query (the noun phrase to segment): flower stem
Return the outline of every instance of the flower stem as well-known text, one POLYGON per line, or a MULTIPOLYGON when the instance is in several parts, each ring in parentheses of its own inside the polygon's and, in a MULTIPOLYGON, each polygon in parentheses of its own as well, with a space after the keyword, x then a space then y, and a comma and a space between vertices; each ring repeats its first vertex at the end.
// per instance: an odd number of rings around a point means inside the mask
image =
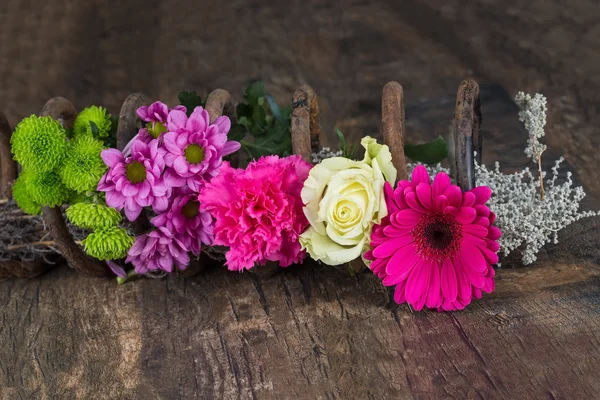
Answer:
POLYGON ((134 269, 127 272, 127 277, 123 278, 121 277, 117 277, 117 283, 120 285, 125 283, 133 278, 137 276, 137 274, 134 269))
POLYGON ((543 173, 541 165, 541 154, 535 154, 537 155, 538 167, 540 183, 540 192, 541 200, 544 201, 545 194, 543 182, 543 173))

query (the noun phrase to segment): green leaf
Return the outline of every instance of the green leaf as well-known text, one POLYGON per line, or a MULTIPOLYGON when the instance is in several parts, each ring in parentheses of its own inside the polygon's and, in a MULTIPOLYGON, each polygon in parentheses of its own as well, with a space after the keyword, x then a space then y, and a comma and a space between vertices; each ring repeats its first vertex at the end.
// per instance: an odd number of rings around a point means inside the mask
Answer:
POLYGON ((94 137, 94 138, 98 138, 99 134, 99 130, 98 127, 95 122, 91 121, 89 121, 90 127, 91 127, 91 131, 94 137))
POLYGON ((339 128, 336 128, 335 132, 340 142, 340 146, 341 148, 345 148, 347 145, 347 143, 345 137, 339 128))
POLYGON ((238 142, 242 140, 246 135, 247 131, 246 127, 240 124, 236 124, 234 125, 233 125, 228 134, 228 140, 238 141, 238 142))
POLYGON ((417 145, 412 144, 408 144, 404 146, 405 155, 412 160, 416 162, 421 162, 425 164, 433 165, 438 163, 447 158, 448 154, 446 144, 442 136, 440 134, 435 140, 425 143, 417 145))
POLYGON ((265 97, 269 106, 269 108, 275 119, 281 119, 281 113, 278 105, 272 95, 271 95, 267 93, 265 97))
POLYGON ((204 106, 205 102, 201 99, 202 98, 195 93, 197 92, 193 92, 179 91, 178 98, 181 104, 181 105, 185 106, 187 111, 187 115, 190 116, 194 109, 199 106, 204 106))
POLYGON ((250 105, 243 103, 239 103, 236 109, 237 114, 238 118, 244 117, 251 118, 252 114, 252 108, 250 105))
POLYGON ((266 95, 264 84, 265 83, 261 81, 257 81, 252 83, 247 87, 246 94, 246 99, 248 103, 258 103, 258 99, 266 95))

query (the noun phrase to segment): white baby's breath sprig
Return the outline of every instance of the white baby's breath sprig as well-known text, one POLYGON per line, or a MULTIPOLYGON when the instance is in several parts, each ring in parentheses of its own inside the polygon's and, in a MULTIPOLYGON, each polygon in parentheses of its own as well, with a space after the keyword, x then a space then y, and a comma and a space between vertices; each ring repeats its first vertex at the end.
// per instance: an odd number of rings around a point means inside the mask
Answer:
POLYGON ((515 102, 519 108, 519 119, 524 125, 529 135, 528 144, 525 150, 526 155, 538 164, 540 194, 541 200, 544 200, 545 192, 543 182, 543 172, 541 166, 541 155, 547 149, 546 145, 540 143, 539 139, 545 136, 544 128, 546 124, 547 106, 547 102, 546 97, 538 93, 533 98, 529 95, 519 91, 515 97, 515 102))
POLYGON ((338 151, 333 151, 328 147, 324 147, 317 153, 312 153, 311 156, 311 160, 313 164, 317 164, 326 159, 334 157, 341 157, 343 153, 342 149, 338 151))

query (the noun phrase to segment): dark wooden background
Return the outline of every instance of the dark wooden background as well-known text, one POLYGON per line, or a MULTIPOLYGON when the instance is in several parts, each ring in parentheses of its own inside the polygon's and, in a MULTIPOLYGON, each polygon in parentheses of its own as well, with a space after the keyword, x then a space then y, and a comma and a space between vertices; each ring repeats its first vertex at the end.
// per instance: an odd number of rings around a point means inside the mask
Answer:
MULTIPOLYGON (((405 306, 396 307, 383 286, 368 272, 353 278, 335 269, 310 266, 294 267, 269 278, 229 273, 218 267, 190 279, 141 280, 117 287, 112 280, 86 278, 63 266, 37 279, 0 281, 0 399, 149 399, 206 398, 247 399, 486 398, 521 399, 598 398, 600 394, 600 217, 577 222, 560 234, 560 244, 545 247, 534 266, 498 270, 496 291, 460 313, 412 312, 405 306)), ((380 101, 382 85, 393 79, 405 86, 408 141, 428 140, 449 129, 457 86, 464 77, 474 77, 482 87, 484 162, 501 161, 509 170, 526 164, 523 152, 526 137, 510 98, 519 90, 544 93, 549 101, 546 165, 561 153, 588 193, 586 208, 600 209, 600 132, 598 113, 600 81, 600 8, 596 0, 483 0, 291 1, 89 0, 2 0, 0 7, 0 106, 13 125, 22 117, 38 112, 47 99, 58 94, 71 99, 78 108, 97 103, 116 113, 128 93, 139 91, 174 105, 179 89, 196 90, 202 94, 219 87, 239 95, 250 79, 262 79, 280 102, 290 101, 294 88, 307 82, 319 95, 326 144, 336 145, 331 131, 337 126, 356 142, 363 134, 380 135, 380 101)))

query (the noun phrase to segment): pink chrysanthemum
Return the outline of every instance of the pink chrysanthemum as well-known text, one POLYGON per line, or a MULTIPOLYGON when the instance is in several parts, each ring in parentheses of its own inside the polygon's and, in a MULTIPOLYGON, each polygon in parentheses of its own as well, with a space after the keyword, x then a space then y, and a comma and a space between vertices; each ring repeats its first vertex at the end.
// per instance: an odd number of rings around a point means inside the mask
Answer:
POLYGON ((222 157, 235 152, 240 148, 240 143, 233 141, 227 141, 227 134, 231 125, 229 118, 224 116, 217 118, 213 124, 209 124, 209 113, 201 107, 196 107, 191 115, 187 117, 185 112, 178 110, 173 110, 169 112, 167 123, 168 132, 164 137, 164 147, 167 151, 165 160, 168 167, 165 173, 165 179, 171 187, 181 187, 187 184, 193 191, 198 192, 204 182, 217 174, 222 162, 222 157))
POLYGON ((186 186, 175 190, 171 198, 170 206, 167 211, 156 216, 150 222, 157 227, 165 227, 174 234, 177 239, 196 256, 200 255, 201 244, 211 245, 213 240, 213 221, 211 215, 207 212, 200 209, 200 205, 197 198, 197 194, 186 186))
POLYGON ((264 265, 268 260, 278 262, 280 266, 285 267, 301 261, 305 254, 299 242, 299 236, 308 225, 302 209, 303 205, 300 194, 304 183, 308 176, 311 166, 299 156, 280 158, 276 156, 267 156, 253 162, 244 170, 231 168, 228 162, 224 162, 220 169, 220 174, 204 186, 199 197, 202 209, 209 211, 216 220, 214 244, 231 247, 226 255, 228 269, 240 271, 251 268, 256 264, 264 265))
POLYGON ((165 184, 161 175, 165 168, 164 151, 158 148, 157 140, 147 144, 141 141, 137 141, 133 144, 131 156, 126 157, 119 151, 115 149, 107 149, 102 151, 101 156, 104 162, 109 168, 98 184, 98 190, 106 193, 106 202, 108 206, 121 210, 125 208, 125 214, 130 221, 136 220, 144 206, 151 206, 155 212, 163 212, 168 206, 169 189, 165 184))
MULTIPOLYGON (((169 130, 166 128, 169 110, 166 104, 158 101, 148 106, 142 106, 137 110, 137 114, 140 119, 146 123, 145 127, 141 128, 131 141, 127 144, 123 150, 123 154, 128 155, 134 142, 138 140, 148 143, 155 139, 159 140, 159 147, 162 143, 163 135, 169 130)), ((186 108, 180 105, 172 109, 175 110, 179 110, 185 112, 186 108)))
POLYGON ((136 274, 144 274, 150 271, 155 271, 162 270, 171 273, 176 268, 179 270, 186 270, 190 260, 187 248, 165 226, 146 234, 136 237, 134 245, 130 248, 126 262, 134 265, 136 274))
MULTIPOLYGON (((157 101, 148 106, 143 106, 137 109, 137 115, 141 120, 146 122, 145 128, 140 129, 138 136, 143 141, 148 142, 153 139, 159 139, 168 131, 167 126, 167 119, 170 111, 167 106, 167 105, 159 101, 157 101)), ((186 108, 180 105, 171 110, 175 110, 186 112, 186 108)))
POLYGON ((442 310, 462 309, 470 303, 473 297, 480 298, 483 292, 490 293, 494 288, 494 270, 492 265, 498 262, 497 252, 499 247, 500 230, 494 226, 495 214, 485 205, 492 193, 488 187, 482 186, 463 193, 459 187, 452 184, 447 174, 438 172, 432 186, 426 168, 418 165, 413 171, 411 181, 401 181, 394 191, 388 183, 385 187, 385 197, 389 213, 380 224, 374 227, 371 240, 371 250, 364 254, 364 258, 372 261, 370 267, 386 286, 396 285, 394 298, 397 303, 407 302, 418 311, 425 306, 442 310))

